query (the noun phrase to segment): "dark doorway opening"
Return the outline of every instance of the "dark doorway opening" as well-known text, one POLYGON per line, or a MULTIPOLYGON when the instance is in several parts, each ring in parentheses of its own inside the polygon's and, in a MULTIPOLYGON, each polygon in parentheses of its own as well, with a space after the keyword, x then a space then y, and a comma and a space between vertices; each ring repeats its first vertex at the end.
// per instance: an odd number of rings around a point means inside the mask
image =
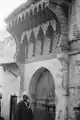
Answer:
POLYGON ((11 95, 10 98, 10 109, 9 120, 14 120, 14 116, 17 103, 17 96, 15 95, 11 95))
POLYGON ((33 101, 32 102, 32 106, 33 110, 34 120, 53 120, 53 119, 55 120, 56 107, 55 102, 55 86, 53 77, 51 73, 48 69, 44 68, 40 68, 40 69, 36 71, 36 74, 35 72, 31 80, 30 87, 30 93, 33 101))

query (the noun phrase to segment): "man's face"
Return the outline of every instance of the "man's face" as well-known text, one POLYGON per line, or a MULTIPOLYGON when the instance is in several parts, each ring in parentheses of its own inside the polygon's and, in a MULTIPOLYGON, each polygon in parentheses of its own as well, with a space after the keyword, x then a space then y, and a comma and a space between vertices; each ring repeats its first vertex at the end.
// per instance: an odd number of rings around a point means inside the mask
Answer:
POLYGON ((27 102, 28 99, 27 95, 23 95, 23 101, 26 102, 27 102))

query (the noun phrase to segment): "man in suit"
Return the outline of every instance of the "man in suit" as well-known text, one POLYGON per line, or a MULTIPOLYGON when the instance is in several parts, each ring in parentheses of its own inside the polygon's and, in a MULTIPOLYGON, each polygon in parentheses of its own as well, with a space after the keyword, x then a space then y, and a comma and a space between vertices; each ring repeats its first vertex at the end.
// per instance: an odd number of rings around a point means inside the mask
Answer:
POLYGON ((17 120, 32 120, 33 118, 33 116, 32 111, 30 106, 29 97, 25 94, 23 94, 23 100, 18 103, 16 107, 15 115, 14 119, 17 120))

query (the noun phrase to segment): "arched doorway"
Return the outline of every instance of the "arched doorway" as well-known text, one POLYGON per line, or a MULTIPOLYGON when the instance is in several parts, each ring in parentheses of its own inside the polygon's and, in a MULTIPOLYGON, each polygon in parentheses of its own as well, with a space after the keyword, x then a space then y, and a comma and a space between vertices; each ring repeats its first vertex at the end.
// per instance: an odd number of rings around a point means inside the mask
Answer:
POLYGON ((34 116, 34 120, 51 120, 55 119, 55 106, 56 108, 55 101, 55 88, 54 79, 51 73, 48 69, 41 67, 43 68, 38 69, 34 74, 32 77, 29 88, 30 95, 32 100, 32 105, 34 116))

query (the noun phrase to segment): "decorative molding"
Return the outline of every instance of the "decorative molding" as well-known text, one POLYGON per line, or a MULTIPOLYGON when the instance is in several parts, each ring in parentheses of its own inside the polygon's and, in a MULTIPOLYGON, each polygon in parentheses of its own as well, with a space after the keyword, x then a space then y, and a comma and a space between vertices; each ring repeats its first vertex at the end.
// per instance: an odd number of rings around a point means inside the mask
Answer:
POLYGON ((32 30, 28 30, 30 31, 26 31, 27 36, 28 40, 29 41, 32 30))
POLYGON ((54 20, 52 20, 50 21, 54 31, 56 31, 56 21, 54 20))
POLYGON ((74 39, 79 39, 80 37, 80 32, 78 27, 77 24, 74 24, 73 29, 73 39, 76 40, 74 39))
POLYGON ((49 26, 49 21, 47 22, 42 24, 41 26, 43 30, 45 36, 48 26, 49 26))
POLYGON ((58 19, 60 24, 59 23, 60 27, 60 33, 59 46, 67 45, 66 46, 68 45, 68 21, 64 14, 64 13, 61 7, 60 6, 56 6, 56 9, 54 11, 54 7, 53 9, 51 5, 50 8, 56 15, 58 19), (65 32, 66 30, 66 34, 65 32), (65 29, 64 30, 64 28, 65 28, 65 29))
POLYGON ((37 37, 40 27, 41 26, 36 26, 38 27, 34 27, 33 30, 35 35, 35 39, 37 37))
MULTIPOLYGON (((66 18, 62 8, 56 4, 49 3, 49 1, 44 1, 46 0, 42 1, 41 1, 36 4, 33 5, 33 4, 27 9, 20 14, 17 15, 17 20, 18 22, 24 20, 21 18, 23 18, 22 16, 27 19, 26 17, 27 17, 26 15, 28 15, 29 18, 30 11, 32 11, 32 17, 35 13, 34 12, 36 8, 38 10, 36 15, 38 14, 39 8, 40 7, 42 11, 45 15, 44 18, 43 16, 39 18, 38 17, 39 21, 42 17, 44 20, 41 20, 40 24, 39 23, 35 25, 31 25, 31 26, 28 30, 26 27, 26 30, 19 34, 23 34, 21 36, 21 44, 22 44, 25 33, 26 34, 28 42, 28 47, 30 43, 30 37, 33 30, 34 37, 34 41, 35 41, 33 44, 34 48, 33 46, 33 56, 31 57, 35 56, 36 52, 36 48, 37 42, 38 41, 37 37, 39 33, 40 28, 42 29, 43 33, 43 40, 41 39, 42 40, 41 43, 41 52, 38 54, 42 55, 40 54, 45 54, 44 51, 44 47, 46 43, 46 38, 49 38, 50 40, 49 53, 46 54, 50 54, 55 51, 57 51, 54 49, 60 48, 61 51, 58 52, 62 52, 64 50, 62 49, 64 46, 65 50, 67 45, 68 45, 68 29, 67 18, 66 18), (50 34, 48 31, 48 33, 51 35, 47 36, 46 35, 46 31, 47 33, 49 26, 51 25, 52 30, 53 28, 53 32, 52 34, 50 30, 50 34), (48 36, 52 36, 53 37, 50 37, 48 36), (47 16, 46 14, 47 11, 47 16), (44 9, 44 13, 43 11, 44 9), (57 46, 54 46, 55 45, 57 46)), ((25 52, 26 50, 26 46, 25 44, 24 52, 27 57, 27 54, 29 53, 25 52)), ((19 50, 17 51, 20 52, 19 50)), ((25 55, 24 57, 26 58, 25 55)), ((19 49, 21 48, 17 48, 19 49)), ((19 25, 20 27, 20 24, 19 25)), ((22 25, 21 26, 22 28, 22 25)), ((28 48, 29 50, 29 47, 28 48)))

